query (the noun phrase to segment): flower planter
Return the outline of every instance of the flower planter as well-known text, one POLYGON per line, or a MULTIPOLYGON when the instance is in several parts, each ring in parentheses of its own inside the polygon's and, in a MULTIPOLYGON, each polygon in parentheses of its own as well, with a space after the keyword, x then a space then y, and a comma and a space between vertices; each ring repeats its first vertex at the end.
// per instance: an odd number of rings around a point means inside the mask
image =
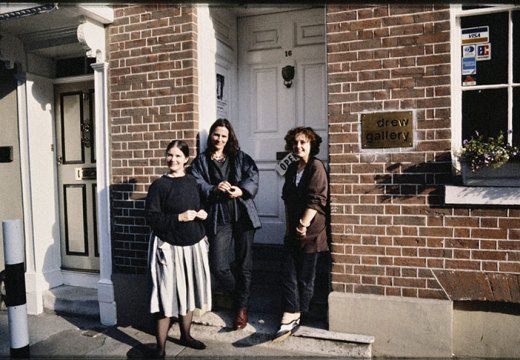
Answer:
POLYGON ((463 184, 467 186, 509 187, 520 187, 520 162, 509 162, 497 168, 489 167, 485 167, 473 172, 472 172, 470 163, 465 162, 461 162, 461 171, 463 184))

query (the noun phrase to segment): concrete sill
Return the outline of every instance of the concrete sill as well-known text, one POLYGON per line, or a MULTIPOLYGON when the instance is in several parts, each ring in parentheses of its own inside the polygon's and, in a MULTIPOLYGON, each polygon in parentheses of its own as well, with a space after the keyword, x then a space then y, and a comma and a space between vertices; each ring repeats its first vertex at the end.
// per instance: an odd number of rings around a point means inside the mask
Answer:
POLYGON ((520 205, 520 187, 478 187, 456 186, 448 186, 445 187, 445 204, 480 205, 501 205, 505 206, 516 205, 520 205))

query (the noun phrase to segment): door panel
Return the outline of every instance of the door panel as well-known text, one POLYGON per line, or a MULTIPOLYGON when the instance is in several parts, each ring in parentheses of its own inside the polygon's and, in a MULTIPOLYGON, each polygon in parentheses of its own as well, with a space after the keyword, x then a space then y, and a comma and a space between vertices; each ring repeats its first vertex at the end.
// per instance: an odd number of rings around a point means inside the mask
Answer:
POLYGON ((61 139, 61 144, 63 164, 80 164, 84 163, 84 149, 81 140, 81 127, 83 119, 83 92, 75 92, 69 93, 61 94, 61 100, 60 104, 61 108, 61 117, 60 115, 62 132, 61 139))
POLYGON ((61 251, 63 268, 87 271, 99 271, 99 255, 98 251, 96 215, 97 211, 96 198, 96 172, 94 134, 94 95, 92 82, 58 85, 55 87, 56 111, 57 147, 60 206, 61 251))
POLYGON ((271 67, 272 68, 252 69, 253 83, 256 89, 255 93, 257 94, 253 100, 254 112, 252 113, 255 126, 254 131, 256 133, 269 133, 276 132, 278 128, 278 116, 277 112, 278 106, 278 97, 276 84, 277 74, 277 68, 271 67))
POLYGON ((66 250, 67 255, 79 255, 88 256, 88 223, 86 211, 86 196, 85 185, 70 185, 63 185, 64 211, 64 226, 66 250))
POLYGON ((281 194, 284 179, 275 170, 277 161, 284 151, 284 137, 288 130, 296 126, 312 126, 324 139, 319 156, 324 161, 327 157, 327 135, 325 41, 324 8, 284 12, 277 14, 263 15, 240 18, 238 26, 239 42, 239 122, 237 132, 242 149, 251 155, 256 161, 260 171, 260 186, 256 201, 263 225, 255 237, 255 243, 278 244, 283 243, 284 223, 284 210, 281 194), (295 77, 291 87, 286 87, 281 74, 282 68, 287 65, 295 66, 295 77))

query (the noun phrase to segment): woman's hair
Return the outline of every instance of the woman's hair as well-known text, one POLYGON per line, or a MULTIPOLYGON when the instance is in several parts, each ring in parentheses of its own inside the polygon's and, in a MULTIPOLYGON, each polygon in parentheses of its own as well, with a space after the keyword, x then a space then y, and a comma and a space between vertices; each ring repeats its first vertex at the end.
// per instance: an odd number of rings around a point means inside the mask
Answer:
POLYGON ((214 147, 212 139, 212 135, 217 127, 226 127, 229 133, 227 142, 224 149, 224 154, 231 157, 235 157, 240 149, 239 145, 238 140, 231 124, 228 120, 223 118, 219 118, 214 122, 210 128, 209 135, 207 139, 207 147, 211 153, 214 152, 214 147))
POLYGON ((295 139, 297 135, 302 134, 310 141, 310 145, 311 147, 310 152, 310 156, 314 156, 318 154, 320 150, 320 145, 322 142, 321 136, 316 133, 311 127, 305 127, 301 126, 289 130, 284 138, 285 142, 285 150, 291 151, 295 143, 295 139))
POLYGON ((173 140, 167 145, 165 153, 168 153, 169 150, 174 147, 178 148, 185 156, 185 157, 189 157, 189 147, 187 143, 185 141, 181 140, 173 140))

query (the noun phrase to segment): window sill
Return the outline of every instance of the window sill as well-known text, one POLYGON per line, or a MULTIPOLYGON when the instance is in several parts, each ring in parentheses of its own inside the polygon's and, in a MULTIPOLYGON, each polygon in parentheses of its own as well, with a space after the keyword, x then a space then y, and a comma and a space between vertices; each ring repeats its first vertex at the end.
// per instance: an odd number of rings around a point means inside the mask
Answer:
POLYGON ((486 205, 520 205, 520 188, 516 187, 480 187, 458 186, 445 186, 445 204, 486 205))

